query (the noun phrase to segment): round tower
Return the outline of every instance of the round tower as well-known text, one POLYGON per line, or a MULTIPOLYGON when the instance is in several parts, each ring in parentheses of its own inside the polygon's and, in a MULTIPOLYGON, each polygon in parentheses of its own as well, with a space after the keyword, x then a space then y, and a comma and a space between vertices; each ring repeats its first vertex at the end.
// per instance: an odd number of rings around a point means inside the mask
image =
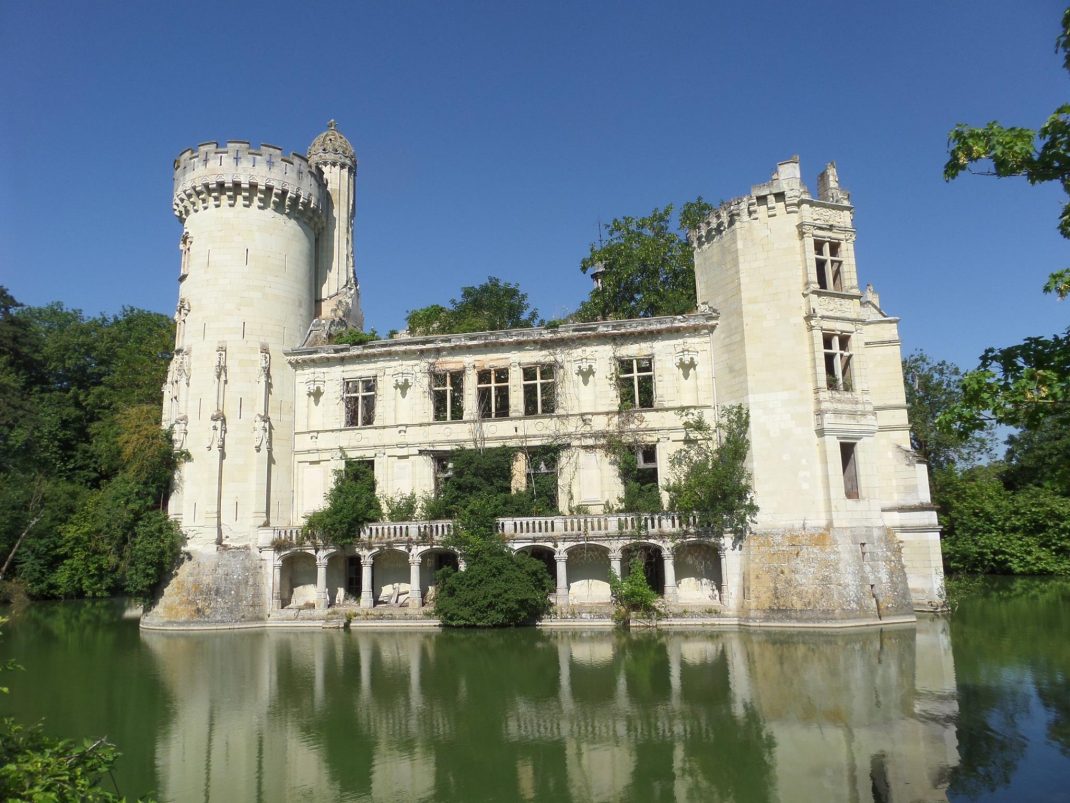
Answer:
POLYGON ((257 527, 289 522, 292 481, 292 437, 294 429, 294 381, 283 350, 300 344, 315 315, 319 289, 317 241, 327 227, 329 196, 321 173, 304 157, 266 144, 255 150, 245 141, 232 141, 221 147, 213 141, 185 151, 174 162, 174 212, 183 224, 176 347, 165 392, 164 425, 171 426, 176 445, 188 451, 192 458, 182 466, 169 511, 188 535, 188 547, 195 552, 213 551, 217 545, 255 546, 257 527))
POLYGON ((316 317, 331 320, 343 321, 358 328, 363 328, 363 317, 360 305, 359 288, 354 271, 353 226, 355 214, 355 186, 357 159, 352 145, 331 120, 326 131, 315 138, 308 150, 307 156, 309 164, 320 171, 326 187, 328 207, 325 230, 320 238, 317 259, 316 292, 316 317))

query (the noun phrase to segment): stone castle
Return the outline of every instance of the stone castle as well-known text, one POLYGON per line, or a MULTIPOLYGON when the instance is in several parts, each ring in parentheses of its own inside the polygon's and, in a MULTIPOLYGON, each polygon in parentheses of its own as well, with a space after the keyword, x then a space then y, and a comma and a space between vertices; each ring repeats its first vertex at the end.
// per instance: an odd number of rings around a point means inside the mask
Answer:
POLYGON ((303 157, 266 145, 204 143, 179 155, 174 164, 174 212, 182 223, 176 344, 164 392, 163 423, 192 458, 180 468, 169 510, 187 536, 187 557, 142 619, 143 627, 238 626, 321 618, 328 609, 350 607, 362 615, 419 608, 433 595, 436 569, 464 562, 441 542, 452 526, 448 520, 370 524, 351 548, 320 548, 302 543, 301 522, 322 504, 338 469, 361 460, 381 495, 432 494, 452 475, 451 450, 476 446, 518 446, 510 480, 515 490, 540 482, 562 515, 498 520, 510 546, 542 560, 556 582, 554 618, 591 617, 609 600, 608 575, 640 556, 673 621, 718 623, 846 624, 913 619, 913 611, 941 608, 944 598, 938 522, 929 497, 926 466, 910 450, 897 318, 887 315, 871 285, 860 291, 854 248, 853 208, 832 163, 818 176, 816 197, 804 185, 798 158, 779 163, 771 180, 722 205, 693 232, 698 308, 694 314, 453 335, 394 337, 357 346, 329 344, 334 330, 363 324, 352 251, 357 156, 332 121, 303 157), (684 443, 683 414, 701 413, 712 422, 721 406, 738 404, 750 409, 750 468, 760 512, 753 532, 742 538, 708 536, 679 515, 618 512, 622 481, 605 447, 607 434, 627 429, 643 476, 663 486, 672 456, 684 443))

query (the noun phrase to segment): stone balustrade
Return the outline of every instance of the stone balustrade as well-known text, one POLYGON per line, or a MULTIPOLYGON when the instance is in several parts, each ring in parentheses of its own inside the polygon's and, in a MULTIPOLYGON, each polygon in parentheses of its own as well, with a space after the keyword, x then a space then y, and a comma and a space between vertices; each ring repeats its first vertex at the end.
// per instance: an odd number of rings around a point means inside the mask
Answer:
MULTIPOLYGON (((640 536, 660 538, 678 536, 699 529, 695 517, 677 513, 663 513, 641 514, 633 513, 499 518, 496 522, 497 531, 511 541, 549 541, 580 538, 597 541, 640 536)), ((380 522, 366 525, 360 533, 359 542, 373 545, 407 543, 434 544, 452 535, 454 524, 453 520, 432 520, 434 521, 380 522)), ((258 546, 265 548, 280 544, 303 546, 306 540, 302 527, 264 528, 259 529, 258 546)))

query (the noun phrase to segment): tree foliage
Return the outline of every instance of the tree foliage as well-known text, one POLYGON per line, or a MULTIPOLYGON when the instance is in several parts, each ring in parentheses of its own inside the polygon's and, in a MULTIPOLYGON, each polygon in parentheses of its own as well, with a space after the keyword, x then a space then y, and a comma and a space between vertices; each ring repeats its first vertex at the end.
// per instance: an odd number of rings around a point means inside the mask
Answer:
POLYGON ((382 509, 375 488, 374 471, 369 461, 347 461, 342 469, 336 471, 333 485, 327 496, 325 506, 309 516, 304 527, 304 535, 314 543, 342 546, 354 543, 365 524, 382 520, 382 509))
POLYGON ((473 500, 479 500, 490 509, 494 517, 551 515, 558 513, 556 470, 544 474, 532 471, 533 467, 545 464, 552 469, 557 465, 559 448, 553 446, 533 447, 525 450, 528 473, 525 489, 514 491, 512 482, 514 466, 520 448, 503 446, 480 449, 455 449, 448 453, 449 470, 442 479, 436 499, 424 501, 424 515, 430 518, 454 518, 463 514, 473 500))
POLYGON ((940 488, 941 518, 944 529, 942 546, 946 568, 953 573, 1019 574, 1023 575, 1070 574, 1070 498, 1043 486, 1028 486, 1011 492, 1000 478, 1001 465, 974 467, 961 472, 947 469, 937 474, 936 485, 940 488))
POLYGON ((673 205, 656 208, 646 217, 621 217, 604 226, 606 240, 590 246, 589 254, 581 262, 581 270, 586 273, 597 269, 601 271, 600 286, 595 287, 576 313, 578 320, 623 319, 682 314, 693 311, 696 305, 693 251, 685 236, 687 231, 699 223, 714 208, 700 197, 683 205, 676 230, 672 228, 673 205))
POLYGON ((436 304, 410 311, 407 316, 407 324, 410 334, 417 335, 449 334, 534 327, 539 321, 538 312, 530 306, 527 294, 521 291, 518 284, 512 284, 495 277, 490 277, 480 285, 462 287, 460 299, 451 299, 449 307, 436 304))
POLYGON ((737 538, 743 538, 753 526, 759 509, 755 501, 751 476, 746 464, 749 448, 749 411, 742 404, 722 407, 714 428, 699 414, 688 416, 684 419, 685 440, 684 447, 677 451, 671 460, 672 473, 670 482, 665 486, 670 496, 670 507, 679 512, 696 516, 700 527, 711 530, 715 535, 732 534, 737 538))
POLYGON ((0 287, 0 561, 10 554, 22 532, 32 523, 14 558, 16 577, 33 596, 144 595, 166 572, 179 547, 179 531, 164 513, 178 456, 159 424, 160 393, 174 336, 173 323, 167 316, 125 307, 118 315, 90 317, 58 304, 26 308, 0 287), (40 498, 40 509, 34 510, 34 498, 40 498))
MULTIPOLYGON (((989 420, 1012 426, 1033 425, 1046 415, 1065 412, 1070 404, 1070 329, 1050 337, 1032 337, 1013 347, 988 349, 982 356, 979 368, 963 376, 963 399, 942 416, 942 426, 963 433, 979 430, 989 420)), ((953 180, 966 171, 1001 177, 1024 177, 1032 184, 1057 181, 1070 196, 1070 104, 1063 104, 1037 129, 1004 126, 994 120, 981 128, 960 124, 949 133, 949 157, 944 169, 945 180, 953 180)), ((1070 268, 1052 272, 1043 288, 1063 299, 1070 293, 1070 268)), ((1063 14, 1061 30, 1055 48, 1063 54, 1064 67, 1070 71, 1070 7, 1063 14)), ((1070 200, 1060 214, 1059 231, 1070 239, 1070 200)))
POLYGON ((449 545, 457 550, 466 563, 465 571, 459 572, 447 567, 440 570, 436 578, 435 614, 446 627, 509 627, 534 623, 548 611, 550 606, 549 595, 553 590, 554 582, 542 563, 523 552, 512 554, 495 528, 496 504, 494 499, 476 497, 471 499, 457 522, 449 545))
POLYGON ((917 455, 928 464, 932 472, 958 464, 977 462, 989 456, 990 449, 991 425, 986 425, 974 432, 950 431, 936 425, 942 412, 962 402, 962 371, 955 365, 946 361, 933 361, 925 352, 917 351, 905 358, 902 362, 909 421, 911 426, 911 446, 917 455))

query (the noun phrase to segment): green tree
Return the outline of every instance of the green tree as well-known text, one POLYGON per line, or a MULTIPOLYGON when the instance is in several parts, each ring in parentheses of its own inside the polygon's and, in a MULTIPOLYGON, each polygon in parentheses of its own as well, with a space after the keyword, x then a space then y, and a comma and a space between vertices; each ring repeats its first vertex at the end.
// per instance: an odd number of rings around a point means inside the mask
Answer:
POLYGON ((975 432, 962 432, 950 431, 936 425, 942 412, 962 402, 962 371, 954 364, 944 361, 935 362, 924 352, 916 351, 902 361, 909 421, 911 445, 916 454, 927 463, 931 473, 955 465, 977 462, 990 456, 991 425, 985 426, 975 432))
POLYGON ((591 244, 588 256, 580 262, 583 273, 600 270, 600 281, 575 315, 579 320, 624 319, 688 313, 696 307, 693 251, 685 236, 687 231, 699 223, 713 208, 700 197, 682 206, 676 230, 672 227, 673 205, 657 208, 645 217, 621 217, 604 226, 607 241, 591 244))
POLYGON ((643 560, 637 557, 631 561, 628 573, 623 579, 617 576, 615 572, 611 571, 609 581, 611 598, 615 606, 614 621, 627 628, 634 616, 642 616, 649 619, 658 615, 657 603, 660 599, 647 580, 643 560))
POLYGON ((497 532, 495 524, 495 500, 476 496, 469 503, 457 522, 449 545, 458 551, 467 564, 464 572, 458 572, 449 567, 441 569, 436 578, 435 614, 446 627, 509 627, 534 623, 550 609, 549 595, 555 586, 553 580, 542 563, 523 552, 512 553, 497 532))
POLYGON ((714 428, 699 414, 686 416, 683 423, 685 434, 685 444, 671 459, 672 477, 666 488, 670 497, 670 508, 679 512, 696 516, 699 526, 717 535, 731 533, 738 539, 744 537, 752 527, 759 509, 754 499, 752 480, 746 462, 749 450, 749 411, 742 404, 722 407, 714 428))
MULTIPOLYGON (((1032 426, 1049 414, 1065 412, 1070 404, 1070 329, 1050 337, 1032 337, 1015 346, 989 349, 982 355, 979 368, 963 376, 963 399, 941 417, 942 426, 962 432, 978 431, 990 420, 1013 426, 1032 426)), ((953 180, 965 172, 1002 177, 1024 177, 1032 184, 1057 181, 1070 196, 1070 104, 1063 104, 1038 129, 1007 127, 993 121, 980 128, 959 123, 949 134, 949 157, 944 169, 945 180, 953 180)), ((1043 290, 1064 299, 1070 292, 1070 268, 1052 272, 1043 290)), ((1055 50, 1062 53, 1064 68, 1070 71, 1070 8, 1064 11, 1055 50)), ((1070 202, 1064 204, 1058 227, 1063 236, 1070 238, 1070 202)))
POLYGON ((304 534, 314 543, 342 546, 354 543, 357 539, 360 531, 365 525, 382 520, 382 510, 375 488, 374 471, 369 461, 347 461, 342 469, 335 472, 335 481, 327 496, 325 506, 309 516, 304 527, 304 534))
POLYGON ((423 335, 460 333, 534 327, 539 321, 538 312, 530 306, 527 294, 521 291, 518 284, 512 284, 495 277, 490 277, 480 285, 462 287, 460 299, 451 299, 449 308, 436 304, 410 311, 407 317, 407 326, 412 335, 423 335))

